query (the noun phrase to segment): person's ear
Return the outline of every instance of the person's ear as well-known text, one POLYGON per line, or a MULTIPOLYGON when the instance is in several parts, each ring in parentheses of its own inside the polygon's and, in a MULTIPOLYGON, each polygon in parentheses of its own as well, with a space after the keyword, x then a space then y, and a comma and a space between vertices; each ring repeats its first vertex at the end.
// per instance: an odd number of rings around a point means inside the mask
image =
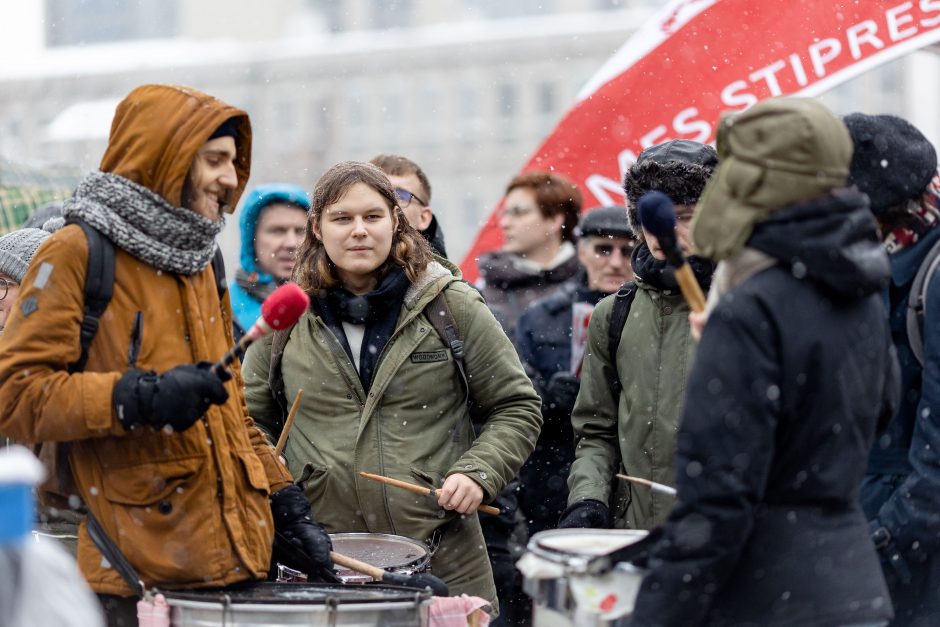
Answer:
POLYGON ((423 231, 427 229, 430 225, 433 218, 433 210, 429 207, 423 207, 419 215, 419 224, 415 225, 415 228, 419 231, 423 231))
POLYGON ((314 236, 317 240, 322 241, 322 234, 319 225, 316 221, 311 224, 311 230, 314 236))
POLYGON ((560 234, 565 221, 565 217, 566 217, 564 213, 559 213, 552 217, 552 232, 560 234))

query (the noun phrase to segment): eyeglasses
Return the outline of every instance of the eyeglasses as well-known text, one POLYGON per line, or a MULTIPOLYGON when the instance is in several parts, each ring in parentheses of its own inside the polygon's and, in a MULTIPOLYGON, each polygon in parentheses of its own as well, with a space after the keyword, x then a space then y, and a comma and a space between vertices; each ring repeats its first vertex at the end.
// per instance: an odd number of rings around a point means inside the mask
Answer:
POLYGON ((594 245, 593 248, 594 253, 599 256, 607 257, 611 256, 616 248, 619 248, 621 255, 625 258, 630 258, 635 247, 633 244, 626 244, 616 247, 612 244, 606 243, 599 243, 594 245))
POLYGON ((19 284, 9 279, 0 278, 0 300, 4 300, 8 294, 10 286, 16 287, 19 284))
POLYGON ((536 211, 536 207, 526 206, 504 206, 502 209, 502 215, 514 218, 518 218, 536 211))
POLYGON ((412 192, 409 191, 402 188, 395 188, 394 192, 399 201, 402 208, 408 207, 413 199, 418 201, 423 206, 427 207, 428 203, 412 192))

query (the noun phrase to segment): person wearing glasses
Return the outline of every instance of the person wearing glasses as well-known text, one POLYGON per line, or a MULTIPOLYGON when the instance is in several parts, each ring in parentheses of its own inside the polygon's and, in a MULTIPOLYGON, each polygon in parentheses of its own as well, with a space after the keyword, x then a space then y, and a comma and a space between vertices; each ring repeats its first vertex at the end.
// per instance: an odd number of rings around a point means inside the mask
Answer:
POLYGON ((566 482, 570 465, 574 458, 573 436, 570 419, 580 384, 580 373, 585 344, 584 326, 594 306, 604 297, 615 292, 633 277, 630 259, 636 242, 623 205, 594 208, 583 215, 578 227, 577 255, 584 270, 553 293, 529 306, 521 318, 517 330, 517 345, 524 365, 542 399, 543 427, 534 452, 520 471, 519 507, 524 512, 530 535, 555 527, 567 504, 568 492, 566 482))
POLYGON ((508 336, 515 342, 518 321, 527 306, 536 300, 549 294, 578 273, 580 266, 573 243, 582 205, 582 196, 577 186, 559 175, 547 172, 533 171, 516 176, 507 187, 499 220, 504 239, 502 250, 482 255, 479 264, 480 278, 479 287, 488 305, 502 325, 508 336))
POLYGON ((414 162, 400 155, 380 154, 369 161, 384 172, 391 182, 400 207, 409 223, 424 236, 434 253, 446 259, 447 255, 443 232, 430 205, 431 199, 431 185, 424 171, 414 162))
POLYGON ((599 302, 591 318, 579 392, 571 417, 575 438, 575 456, 568 478, 568 506, 558 527, 577 527, 649 529, 664 522, 674 503, 673 496, 617 480, 613 474, 620 472, 668 485, 675 484, 674 456, 677 428, 686 381, 695 347, 688 318, 690 311, 657 239, 639 226, 637 203, 645 193, 656 190, 666 194, 675 204, 678 241, 704 291, 708 290, 714 265, 705 259, 690 255, 689 224, 695 204, 719 161, 714 147, 688 140, 673 140, 645 149, 626 174, 624 183, 629 221, 640 242, 631 254, 636 290, 615 356, 610 354, 608 339, 615 299, 613 295, 599 302), (618 392, 611 391, 611 372, 619 378, 618 392))
POLYGON ((279 286, 291 278, 296 254, 303 240, 306 221, 306 213, 310 206, 308 195, 300 186, 283 183, 273 183, 258 186, 251 191, 242 207, 239 220, 241 241, 240 266, 236 271, 235 280, 230 286, 233 312, 236 318, 238 336, 253 325, 260 315, 262 301, 279 286))

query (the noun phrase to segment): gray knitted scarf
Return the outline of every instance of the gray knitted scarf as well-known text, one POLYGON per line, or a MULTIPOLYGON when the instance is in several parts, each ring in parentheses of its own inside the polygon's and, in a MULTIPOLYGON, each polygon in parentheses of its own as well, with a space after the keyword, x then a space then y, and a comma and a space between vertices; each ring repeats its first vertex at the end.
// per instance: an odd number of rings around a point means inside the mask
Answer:
POLYGON ((216 247, 215 239, 224 226, 223 221, 212 221, 191 210, 173 206, 158 194, 126 178, 113 174, 96 171, 87 175, 80 183, 73 197, 65 202, 64 217, 76 216, 101 232, 117 246, 143 262, 163 271, 185 275, 193 275, 203 270, 212 260, 216 247))

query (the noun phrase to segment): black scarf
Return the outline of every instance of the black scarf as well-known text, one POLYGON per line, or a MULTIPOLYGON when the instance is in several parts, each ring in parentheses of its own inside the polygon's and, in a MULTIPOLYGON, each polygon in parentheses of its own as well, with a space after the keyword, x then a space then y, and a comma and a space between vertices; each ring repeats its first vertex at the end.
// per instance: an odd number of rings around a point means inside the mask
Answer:
POLYGON ((320 291, 316 298, 318 313, 340 341, 351 360, 352 354, 342 323, 365 324, 362 346, 360 350, 359 377, 366 391, 370 389, 376 364, 384 348, 394 332, 406 291, 411 284, 402 268, 395 266, 380 282, 375 290, 363 295, 355 295, 343 288, 320 291))
MULTIPOLYGON (((660 290, 678 290, 678 283, 675 278, 674 268, 665 260, 659 260, 654 257, 646 244, 641 242, 634 250, 631 259, 632 268, 635 275, 643 281, 660 290)), ((707 293, 715 267, 714 263, 705 258, 694 256, 685 257, 703 291, 707 293)))

